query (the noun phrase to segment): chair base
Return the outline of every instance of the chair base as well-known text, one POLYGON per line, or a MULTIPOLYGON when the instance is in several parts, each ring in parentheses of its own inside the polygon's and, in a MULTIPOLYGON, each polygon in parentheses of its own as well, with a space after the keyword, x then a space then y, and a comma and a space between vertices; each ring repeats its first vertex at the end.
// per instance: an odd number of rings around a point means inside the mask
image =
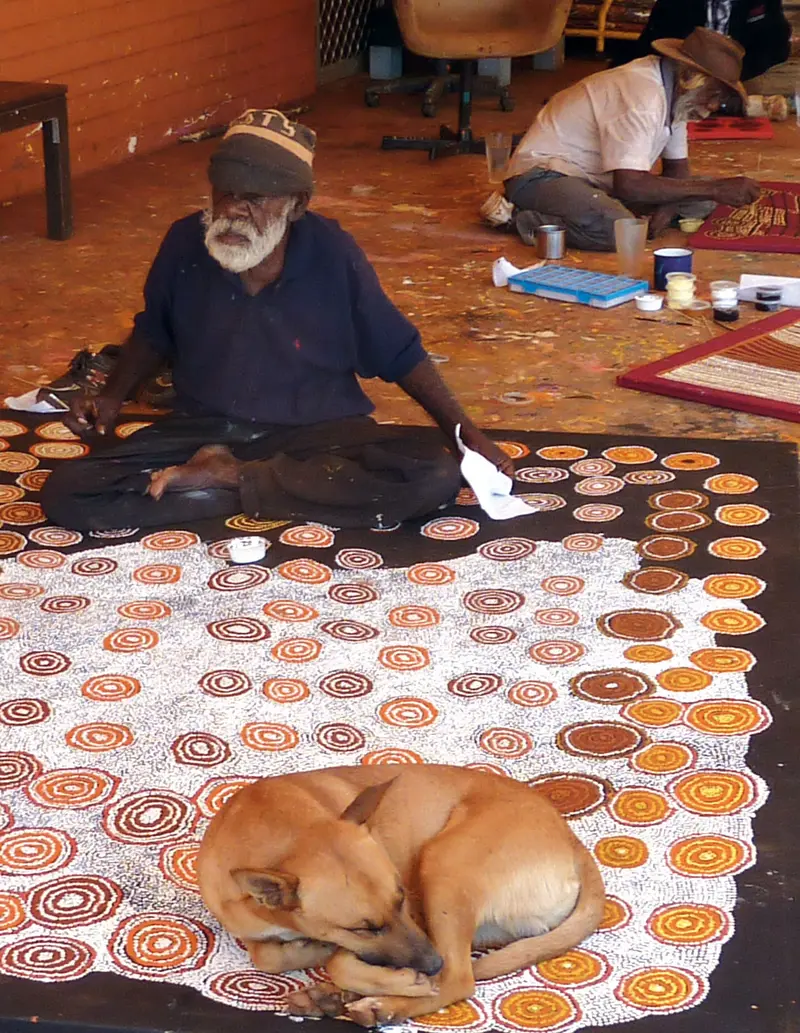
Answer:
POLYGON ((441 126, 439 138, 420 137, 383 136, 381 145, 383 150, 402 150, 427 151, 430 160, 460 154, 480 154, 485 153, 485 141, 481 138, 475 138, 470 130, 461 133, 455 132, 447 126, 441 126))
MULTIPOLYGON (((471 127, 472 98, 474 89, 473 61, 464 59, 461 64, 458 83, 459 93, 459 107, 458 128, 454 131, 446 126, 441 126, 438 138, 384 136, 382 142, 382 150, 403 150, 428 151, 429 160, 459 154, 485 154, 485 140, 474 137, 471 127)), ((520 137, 515 137, 514 147, 519 141, 520 137)))
MULTIPOLYGON (((418 137, 384 136, 381 144, 382 150, 399 150, 428 151, 429 160, 456 155, 471 154, 485 154, 485 142, 483 138, 473 136, 471 129, 467 128, 460 132, 454 131, 447 126, 442 125, 438 138, 418 137)), ((512 138, 512 147, 516 148, 522 138, 522 134, 515 134, 512 138)))

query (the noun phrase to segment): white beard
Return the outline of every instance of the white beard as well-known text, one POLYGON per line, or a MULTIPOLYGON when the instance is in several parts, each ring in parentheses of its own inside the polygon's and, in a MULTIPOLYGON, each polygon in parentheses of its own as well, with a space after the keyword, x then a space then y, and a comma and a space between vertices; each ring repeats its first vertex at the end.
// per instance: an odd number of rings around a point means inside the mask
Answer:
POLYGON ((205 230, 205 245, 210 255, 226 270, 239 274, 253 268, 258 265, 274 252, 287 232, 293 201, 288 199, 283 210, 260 234, 249 220, 220 217, 214 219, 210 211, 203 212, 203 223, 205 230), (218 238, 229 232, 240 234, 248 240, 247 244, 235 245, 222 243, 218 238))
POLYGON ((712 113, 709 109, 698 104, 698 95, 699 91, 692 91, 679 97, 675 105, 673 116, 673 123, 679 123, 706 119, 712 113))

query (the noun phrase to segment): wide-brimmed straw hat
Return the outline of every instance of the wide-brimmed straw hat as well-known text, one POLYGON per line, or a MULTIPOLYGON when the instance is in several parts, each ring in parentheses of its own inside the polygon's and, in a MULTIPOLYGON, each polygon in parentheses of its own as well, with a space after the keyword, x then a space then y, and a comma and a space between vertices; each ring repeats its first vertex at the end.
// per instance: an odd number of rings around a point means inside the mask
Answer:
POLYGON ((745 49, 737 42, 723 34, 701 26, 694 29, 685 40, 669 38, 656 40, 652 43, 653 49, 664 56, 704 74, 723 83, 737 93, 745 105, 747 101, 747 94, 740 80, 745 49))

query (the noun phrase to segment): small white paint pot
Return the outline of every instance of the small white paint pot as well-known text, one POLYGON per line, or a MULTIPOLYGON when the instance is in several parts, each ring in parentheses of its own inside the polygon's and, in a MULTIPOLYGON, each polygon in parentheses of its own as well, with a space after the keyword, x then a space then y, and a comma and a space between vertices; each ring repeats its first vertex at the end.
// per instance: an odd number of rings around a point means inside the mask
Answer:
POLYGON ((738 298, 738 285, 735 281, 720 280, 710 282, 710 289, 713 302, 736 302, 738 298))
POLYGON ((652 293, 646 293, 635 297, 636 306, 639 311, 649 312, 653 312, 661 310, 663 303, 663 298, 659 295, 652 293))
POLYGON ((247 564, 257 562, 263 559, 266 554, 268 542, 261 536, 245 536, 231 539, 228 544, 228 550, 231 561, 238 564, 247 564))

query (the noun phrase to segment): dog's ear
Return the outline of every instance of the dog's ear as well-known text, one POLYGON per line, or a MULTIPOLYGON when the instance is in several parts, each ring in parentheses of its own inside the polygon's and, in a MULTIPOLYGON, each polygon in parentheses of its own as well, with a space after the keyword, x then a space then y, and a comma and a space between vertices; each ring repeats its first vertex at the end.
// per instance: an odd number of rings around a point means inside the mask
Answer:
POLYGON ((298 906, 299 901, 297 892, 299 881, 294 875, 273 870, 262 870, 241 869, 230 872, 242 892, 253 897, 259 904, 274 909, 290 910, 298 906))
POLYGON ((356 824, 365 824, 374 813, 389 787, 395 782, 394 778, 386 782, 371 786, 362 791, 351 803, 341 815, 341 820, 349 821, 356 824))

